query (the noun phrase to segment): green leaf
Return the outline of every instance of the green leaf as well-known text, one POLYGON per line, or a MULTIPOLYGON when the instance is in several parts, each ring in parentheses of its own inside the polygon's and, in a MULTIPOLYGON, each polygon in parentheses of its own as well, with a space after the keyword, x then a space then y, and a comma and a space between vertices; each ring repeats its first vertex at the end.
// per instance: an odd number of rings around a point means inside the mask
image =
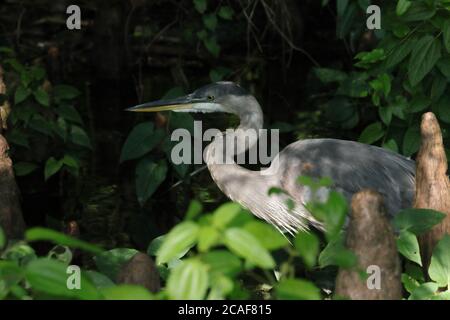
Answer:
POLYGON ((412 86, 416 86, 432 69, 441 56, 441 43, 431 35, 425 35, 418 41, 412 52, 409 63, 408 68, 408 77, 410 82, 412 86))
POLYGON ((443 30, 442 29, 443 35, 444 45, 448 53, 449 52, 450 54, 450 20, 447 19, 444 23, 443 30))
POLYGON ((220 46, 217 42, 217 41, 216 37, 209 37, 205 39, 204 38, 203 42, 208 51, 215 57, 218 57, 221 49, 220 46))
POLYGON ((289 245, 289 243, 285 236, 278 231, 273 226, 261 221, 250 221, 244 225, 244 229, 255 237, 260 243, 264 248, 270 251, 279 249, 289 245))
POLYGON ((226 229, 223 240, 228 249, 234 253, 244 258, 248 261, 262 268, 271 269, 275 267, 275 262, 270 254, 259 242, 253 235, 246 231, 238 228, 231 228, 227 230, 226 229))
POLYGON ((410 7, 402 16, 402 20, 410 22, 413 21, 422 21, 427 20, 433 17, 436 13, 436 8, 435 6, 431 6, 423 2, 419 1, 416 1, 412 2, 410 7))
POLYGON ((49 157, 51 158, 47 159, 44 171, 45 180, 47 180, 52 176, 58 172, 59 172, 63 165, 63 163, 61 159, 59 160, 57 160, 53 157, 49 157))
POLYGON ((73 238, 64 234, 51 229, 44 228, 38 227, 33 228, 29 229, 25 232, 25 239, 28 241, 50 241, 56 244, 69 247, 82 249, 82 250, 96 254, 103 252, 103 250, 97 246, 75 238, 73 238))
POLYGON ((57 86, 53 87, 52 92, 55 97, 59 99, 69 100, 73 99, 77 97, 81 94, 79 90, 76 88, 72 86, 66 85, 55 85, 57 86))
POLYGON ((431 102, 432 101, 428 98, 424 96, 415 96, 410 103, 410 106, 408 111, 412 113, 421 112, 425 110, 430 106, 431 102))
POLYGON ((320 267, 324 268, 328 266, 338 266, 344 268, 350 268, 354 266, 357 262, 357 258, 354 253, 347 249, 344 243, 345 241, 343 232, 336 237, 330 241, 320 254, 318 262, 320 267))
POLYGON ((152 300, 153 298, 152 294, 148 290, 141 286, 133 285, 121 285, 117 286, 113 286, 102 288, 100 291, 105 300, 152 300))
POLYGON ((58 107, 56 111, 62 117, 66 120, 69 121, 79 124, 82 124, 83 122, 79 113, 73 106, 67 105, 63 105, 59 107, 58 107))
POLYGON ((280 281, 276 287, 276 294, 278 299, 287 300, 321 300, 320 289, 315 286, 312 282, 306 280, 300 279, 295 279, 291 278, 289 279, 285 279, 280 281))
POLYGON ((221 6, 219 10, 218 15, 223 19, 227 20, 231 20, 234 14, 234 12, 232 8, 228 6, 221 6))
POLYGON ((320 81, 327 84, 328 83, 339 82, 344 81, 348 77, 346 73, 340 70, 335 69, 323 68, 314 68, 313 70, 315 75, 317 76, 320 81))
POLYGON ((89 280, 88 278, 84 276, 81 271, 80 289, 76 289, 72 290, 68 289, 67 282, 70 275, 67 272, 67 266, 60 262, 51 259, 41 258, 32 261, 25 267, 25 274, 26 278, 33 290, 59 297, 65 297, 83 299, 99 299, 99 294, 97 290, 89 280))
POLYGON ((408 157, 412 155, 418 151, 420 147, 421 139, 420 128, 416 127, 409 127, 404 136, 403 143, 403 154, 408 157))
POLYGON ((168 262, 174 258, 178 257, 184 251, 193 246, 198 239, 199 228, 197 224, 191 221, 187 221, 179 224, 172 229, 166 236, 161 246, 157 252, 157 265, 168 262))
POLYGON ((377 141, 383 137, 385 133, 385 131, 381 123, 379 122, 375 122, 365 128, 361 134, 359 139, 357 140, 362 143, 371 144, 377 141))
POLYGON ((191 220, 198 216, 203 210, 203 208, 202 204, 198 201, 194 199, 194 200, 191 201, 187 210, 185 217, 186 220, 191 220))
POLYGON ((84 271, 84 273, 90 280, 95 286, 96 288, 100 289, 102 288, 113 287, 117 286, 115 284, 110 278, 103 274, 99 272, 91 270, 86 270, 88 271, 84 271))
POLYGON ((436 103, 436 107, 439 120, 440 120, 446 123, 450 123, 450 95, 446 94, 436 103))
POLYGON ((222 67, 218 67, 211 70, 209 74, 209 75, 212 82, 217 82, 222 80, 228 75, 231 73, 231 70, 227 68, 222 67))
POLYGON ((390 139, 384 143, 382 147, 384 148, 392 151, 398 153, 398 146, 395 140, 394 139, 390 139))
POLYGON ((378 108, 378 112, 380 117, 384 124, 388 126, 391 123, 392 119, 393 111, 391 106, 385 107, 381 106, 378 108))
POLYGON ((171 272, 167 284, 167 291, 170 298, 180 300, 199 300, 204 299, 209 285, 208 271, 207 266, 198 260, 191 259, 182 262, 171 272))
POLYGON ((28 162, 19 162, 14 164, 14 171, 16 176, 24 176, 29 174, 38 168, 38 167, 36 164, 28 162))
POLYGON ((201 257, 202 261, 207 264, 210 270, 213 277, 217 274, 221 274, 232 277, 236 276, 242 269, 242 263, 239 258, 228 251, 224 250, 216 250, 205 253, 201 257))
POLYGON ((408 299, 409 300, 429 300, 435 295, 437 290, 438 290, 438 284, 430 282, 422 284, 414 290, 408 299))
POLYGON ((415 279, 407 274, 403 273, 401 277, 401 280, 407 292, 411 294, 412 292, 420 286, 420 283, 415 279))
POLYGON ((31 93, 31 91, 23 86, 21 85, 19 85, 16 90, 15 92, 14 101, 16 105, 22 102, 27 99, 27 98, 31 93))
POLYGON ((213 215, 212 222, 213 225, 219 229, 224 229, 242 210, 241 206, 237 203, 233 202, 229 202, 222 205, 217 209, 215 211, 213 215))
POLYGON ((202 14, 206 11, 207 5, 207 4, 206 0, 193 0, 195 8, 198 12, 202 14))
POLYGON ((431 279, 437 283, 441 287, 446 287, 450 288, 450 237, 447 233, 439 242, 434 249, 428 273, 431 279))
POLYGON ((154 130, 154 126, 153 122, 147 122, 136 125, 133 129, 128 136, 123 146, 120 158, 121 163, 125 161, 138 158, 148 153, 161 142, 164 137, 165 133, 161 130, 154 130))
POLYGON ((416 235, 419 235, 425 233, 435 225, 439 223, 445 218, 445 214, 434 210, 428 209, 406 209, 399 211, 395 216, 393 221, 396 228, 401 231, 404 230, 411 232, 416 235))
POLYGON ((48 107, 50 103, 50 99, 48 94, 44 89, 40 88, 37 89, 37 90, 33 92, 33 94, 37 102, 42 105, 48 107))
POLYGON ((206 225, 205 226, 201 226, 198 236, 198 250, 201 252, 205 252, 218 243, 220 239, 220 233, 215 227, 206 225))
POLYGON ((75 125, 71 125, 70 132, 71 141, 75 144, 91 149, 92 149, 92 145, 91 144, 90 139, 85 130, 80 127, 75 125))
POLYGON ((0 227, 0 250, 3 249, 3 248, 6 244, 6 236, 1 226, 0 227))
POLYGON ((414 234, 408 231, 402 230, 400 234, 396 241, 398 250, 403 256, 421 266, 422 265, 419 246, 417 238, 414 234))
POLYGON ((117 276, 123 265, 133 258, 138 252, 136 249, 126 248, 116 248, 111 250, 102 252, 94 257, 94 261, 99 271, 107 276, 111 279, 116 281, 117 276))
POLYGON ((303 231, 299 231, 296 236, 294 244, 301 256, 303 261, 308 268, 312 268, 315 266, 319 251, 320 247, 320 242, 317 236, 310 232, 303 231))
POLYGON ((148 158, 141 159, 136 167, 136 190, 138 201, 142 207, 146 202, 153 194, 161 183, 165 180, 168 168, 165 160, 161 160, 155 164, 155 162, 148 158))
POLYGON ((411 5, 411 1, 407 0, 399 0, 396 7, 396 13, 398 16, 402 16, 409 8, 411 5))
POLYGON ((414 37, 412 37, 402 42, 397 46, 389 51, 388 55, 386 58, 385 63, 385 67, 389 69, 390 68, 394 67, 401 62, 411 53, 417 42, 417 39, 414 37))
POLYGON ((202 19, 204 24, 206 28, 212 31, 213 31, 216 29, 217 25, 217 16, 213 13, 209 14, 203 15, 202 19))

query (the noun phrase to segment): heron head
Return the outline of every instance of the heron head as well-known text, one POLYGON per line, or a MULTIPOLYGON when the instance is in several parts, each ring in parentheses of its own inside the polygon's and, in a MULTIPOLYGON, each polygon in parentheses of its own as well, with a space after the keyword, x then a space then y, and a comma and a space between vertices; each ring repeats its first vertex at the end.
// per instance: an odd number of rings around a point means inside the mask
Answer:
POLYGON ((221 81, 203 86, 191 93, 187 95, 176 98, 159 100, 135 106, 125 110, 136 112, 153 112, 164 111, 187 112, 200 112, 204 113, 217 112, 221 112, 239 114, 243 111, 239 109, 245 104, 245 100, 250 98, 254 99, 248 92, 237 84, 230 82, 221 81))

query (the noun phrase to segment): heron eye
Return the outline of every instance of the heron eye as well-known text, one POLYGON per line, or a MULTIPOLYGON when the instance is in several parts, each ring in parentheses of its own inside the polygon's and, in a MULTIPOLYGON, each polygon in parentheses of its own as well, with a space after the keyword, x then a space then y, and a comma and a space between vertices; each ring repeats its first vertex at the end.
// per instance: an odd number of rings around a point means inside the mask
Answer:
POLYGON ((210 95, 206 98, 211 101, 214 100, 215 97, 212 95, 210 95))

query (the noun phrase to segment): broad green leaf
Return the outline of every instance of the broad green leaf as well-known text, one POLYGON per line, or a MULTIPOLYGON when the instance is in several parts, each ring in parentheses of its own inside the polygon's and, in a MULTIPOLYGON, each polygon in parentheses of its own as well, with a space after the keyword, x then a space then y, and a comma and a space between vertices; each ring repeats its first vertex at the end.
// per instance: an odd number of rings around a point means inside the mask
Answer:
POLYGON ((408 77, 410 82, 412 86, 416 86, 432 69, 441 56, 441 43, 431 35, 425 35, 419 40, 412 51, 408 67, 408 77))
POLYGON ((161 246, 157 252, 157 265, 168 262, 174 258, 178 257, 179 255, 187 249, 193 246, 198 239, 198 235, 199 229, 198 225, 191 221, 187 221, 179 224, 172 229, 166 236, 161 246))
POLYGON ((220 53, 221 48, 217 41, 216 37, 212 36, 214 37, 209 37, 204 39, 203 42, 208 51, 215 57, 218 57, 220 53))
POLYGON ((428 272, 431 279, 437 283, 441 287, 446 287, 450 288, 450 236, 447 234, 441 239, 434 249, 429 268, 428 272))
POLYGON ((233 202, 229 202, 222 205, 217 209, 215 211, 213 214, 213 218, 212 222, 214 226, 220 229, 224 229, 242 210, 241 206, 237 203, 233 202))
POLYGON ((47 159, 44 171, 45 180, 47 180, 52 176, 55 174, 62 168, 63 164, 62 160, 57 160, 53 157, 47 159))
POLYGON ((202 204, 198 201, 194 199, 194 200, 191 201, 187 210, 185 217, 186 220, 191 220, 198 216, 202 212, 203 208, 202 204))
POLYGON ((66 85, 56 85, 52 90, 53 95, 57 98, 60 99, 70 100, 75 98, 79 96, 81 94, 79 90, 76 88, 72 86, 66 85))
POLYGON ((449 52, 450 54, 450 20, 447 19, 444 23, 443 29, 442 31, 443 33, 444 45, 448 53, 449 52))
POLYGON ((29 174, 38 168, 38 167, 36 164, 28 162, 19 162, 14 164, 14 171, 16 176, 24 176, 29 174))
POLYGON ((261 221, 251 221, 245 224, 243 229, 247 231, 255 237, 260 243, 266 249, 270 251, 279 249, 289 245, 289 243, 286 237, 273 227, 273 226, 261 221))
POLYGON ((81 272, 80 289, 69 290, 67 285, 68 279, 71 273, 67 273, 67 266, 60 262, 51 259, 42 258, 29 262, 25 269, 25 276, 30 285, 33 290, 51 295, 57 297, 65 297, 81 299, 99 299, 99 294, 97 290, 89 280, 88 278, 84 276, 82 270, 81 272))
POLYGON ((154 130, 154 126, 153 122, 144 122, 146 123, 141 123, 134 127, 128 136, 123 146, 120 158, 120 162, 135 159, 140 157, 151 151, 159 142, 161 142, 165 134, 162 130, 154 130))
POLYGON ((417 238, 414 234, 408 231, 402 230, 400 234, 396 241, 398 250, 403 256, 421 266, 422 265, 419 246, 417 238))
POLYGON ((31 93, 31 91, 23 86, 21 85, 19 85, 16 90, 15 92, 14 101, 16 105, 22 102, 27 99, 27 98, 31 93))
POLYGON ((357 140, 362 143, 371 144, 377 141, 383 137, 385 132, 384 128, 380 122, 375 122, 365 128, 361 134, 359 139, 357 140))
POLYGON ((413 233, 417 235, 424 233, 430 229, 435 225, 439 223, 445 218, 445 214, 434 210, 428 209, 404 209, 395 215, 394 220, 394 224, 397 230, 405 230, 413 233))
POLYGON ((447 85, 448 84, 447 79, 439 74, 436 74, 434 77, 431 89, 431 98, 434 102, 441 98, 445 91, 446 91, 447 85))
POLYGON ((275 289, 277 298, 284 300, 321 300, 320 289, 315 286, 312 282, 306 280, 300 279, 295 279, 291 278, 282 280, 278 283, 275 289))
POLYGON ((202 261, 207 264, 213 277, 216 274, 221 274, 232 277, 236 276, 242 269, 242 263, 239 258, 228 251, 224 250, 216 250, 205 253, 201 257, 202 261))
POLYGON ((62 105, 56 109, 57 113, 66 120, 69 121, 79 124, 83 123, 80 115, 77 110, 73 106, 67 105, 62 105))
POLYGON ((133 285, 121 285, 117 286, 113 286, 102 288, 100 292, 104 299, 109 300, 152 300, 153 298, 152 294, 148 290, 141 286, 133 285))
POLYGON ((25 239, 28 241, 50 241, 56 244, 69 247, 82 249, 83 250, 96 254, 103 252, 103 250, 97 246, 75 238, 69 236, 51 229, 44 228, 38 227, 33 228, 29 229, 25 232, 25 239))
POLYGON ((384 148, 392 151, 398 153, 398 146, 395 140, 394 139, 390 139, 384 143, 382 147, 384 148))
POLYGON ((442 74, 448 79, 450 79, 450 57, 446 57, 448 58, 441 58, 437 63, 437 67, 442 74))
POLYGON ((436 107, 439 120, 440 120, 446 123, 450 123, 450 95, 446 94, 436 103, 436 107))
POLYGON ((37 102, 42 105, 48 107, 50 103, 50 99, 48 94, 44 89, 40 88, 38 88, 33 94, 37 102))
POLYGON ((199 300, 204 299, 209 285, 209 279, 207 266, 199 260, 189 259, 191 260, 185 260, 172 270, 167 283, 167 291, 170 298, 180 300, 199 300))
POLYGON ((338 266, 344 268, 350 268, 354 266, 357 262, 357 258, 354 253, 347 249, 344 244, 345 240, 342 232, 340 235, 330 241, 320 254, 318 262, 320 267, 324 268, 328 266, 338 266))
POLYGON ((215 227, 206 225, 205 226, 201 226, 199 231, 198 238, 198 244, 197 244, 199 252, 205 252, 218 243, 220 239, 220 233, 215 227))
POLYGON ((411 294, 412 292, 420 286, 420 284, 417 280, 405 273, 403 273, 401 277, 401 280, 403 285, 407 292, 411 294))
POLYGON ((223 19, 227 20, 231 20, 234 14, 234 12, 232 8, 228 6, 221 6, 219 10, 218 15, 223 19))
POLYGON ((434 16, 436 13, 436 8, 435 6, 431 6, 425 3, 426 2, 417 1, 413 1, 412 0, 411 5, 407 11, 402 15, 402 20, 410 22, 411 21, 422 21, 427 20, 434 16))
POLYGON ((438 290, 438 284, 430 282, 429 282, 422 284, 414 290, 408 299, 411 300, 429 300, 435 295, 437 290, 438 290))
POLYGON ((195 8, 198 12, 202 14, 206 11, 207 5, 207 0, 193 0, 195 8))
POLYGON ((384 124, 388 126, 391 122, 392 120, 393 111, 391 107, 385 107, 381 106, 379 107, 378 108, 378 112, 380 117, 384 124))
POLYGON ((420 147, 421 141, 420 127, 410 126, 407 130, 404 136, 402 150, 404 155, 409 157, 418 151, 420 147))
POLYGON ((259 242, 253 235, 246 231, 238 228, 231 228, 227 230, 226 229, 223 240, 228 249, 234 253, 244 258, 251 263, 262 268, 271 269, 275 267, 275 262, 270 254, 259 242))
POLYGON ((88 271, 84 271, 85 274, 95 286, 95 287, 99 289, 116 286, 116 285, 110 278, 103 274, 99 272, 91 270, 86 270, 88 271))
POLYGON ((70 137, 72 142, 76 144, 87 148, 92 149, 92 147, 90 139, 85 130, 80 127, 75 125, 71 125, 70 132, 70 137))
POLYGON ((410 103, 410 108, 409 106, 408 111, 412 113, 421 112, 425 110, 430 106, 431 102, 431 100, 424 96, 420 95, 413 98, 410 103))
POLYGON ((396 13, 398 16, 402 16, 409 8, 411 5, 411 1, 407 0, 399 0, 396 7, 396 13))
POLYGON ((313 70, 315 75, 324 83, 340 82, 344 80, 348 77, 346 73, 340 70, 335 69, 323 68, 314 68, 313 70))
POLYGON ((411 52, 415 46, 417 42, 417 40, 415 37, 411 37, 401 43, 393 48, 389 51, 385 61, 385 66, 386 68, 390 68, 394 67, 405 59, 411 52))
POLYGON ((203 18, 203 22, 206 28, 212 31, 213 31, 216 29, 217 25, 217 16, 213 13, 209 14, 203 15, 202 20, 203 18))
POLYGON ((294 244, 302 259, 305 264, 309 269, 315 266, 317 260, 320 247, 320 242, 317 236, 313 233, 305 231, 299 231, 296 236, 294 244))
POLYGON ((111 279, 116 280, 119 272, 123 265, 133 258, 138 252, 136 249, 126 248, 116 248, 111 250, 102 252, 94 257, 95 263, 99 271, 107 276, 111 279))
POLYGON ((138 200, 141 206, 143 206, 156 190, 161 183, 165 180, 167 172, 167 164, 165 160, 161 160, 157 163, 148 158, 143 158, 145 159, 140 160, 136 168, 136 191, 138 200))

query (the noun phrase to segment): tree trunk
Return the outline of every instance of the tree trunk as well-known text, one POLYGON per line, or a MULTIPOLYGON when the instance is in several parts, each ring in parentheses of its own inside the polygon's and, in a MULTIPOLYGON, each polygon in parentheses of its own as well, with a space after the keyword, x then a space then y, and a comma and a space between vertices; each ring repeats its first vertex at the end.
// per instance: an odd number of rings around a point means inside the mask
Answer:
MULTIPOLYGON (((7 127, 6 122, 10 111, 10 107, 8 101, 5 101, 3 105, 0 105, 0 225, 9 239, 17 239, 22 238, 25 229, 25 225, 22 214, 19 201, 19 192, 15 180, 13 171, 12 162, 8 155, 9 146, 2 133, 7 127)), ((3 78, 3 70, 0 65, 0 94, 6 94, 6 87, 3 78)))
POLYGON ((380 194, 370 190, 364 190, 354 195, 352 199, 350 220, 346 236, 346 246, 357 256, 358 262, 356 267, 351 269, 340 269, 336 281, 336 296, 358 300, 393 300, 402 298, 401 273, 400 260, 397 251, 395 237, 390 223, 386 215, 383 200, 380 194), (360 274, 366 274, 370 277, 366 280, 360 274))
POLYGON ((434 114, 430 112, 423 115, 421 126, 421 134, 422 140, 420 150, 416 162, 416 191, 414 205, 415 208, 425 208, 440 211, 447 214, 446 218, 439 224, 435 226, 427 233, 419 236, 419 241, 423 265, 426 274, 427 272, 433 250, 436 244, 446 233, 450 233, 450 183, 446 173, 447 171, 447 161, 440 128, 437 120, 434 114))

